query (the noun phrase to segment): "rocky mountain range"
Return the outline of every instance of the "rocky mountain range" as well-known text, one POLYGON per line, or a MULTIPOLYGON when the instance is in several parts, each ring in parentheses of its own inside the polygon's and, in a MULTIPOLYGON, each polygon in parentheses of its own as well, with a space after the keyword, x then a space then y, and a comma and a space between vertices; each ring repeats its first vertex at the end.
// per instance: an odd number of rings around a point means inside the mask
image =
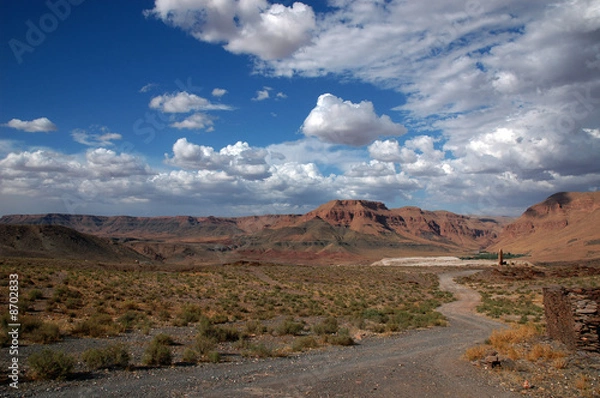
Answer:
MULTIPOLYGON (((304 264, 368 263, 386 257, 422 256, 471 254, 483 250, 502 250, 526 254, 544 259, 555 259, 600 257, 600 192, 562 193, 551 196, 545 201, 531 207, 517 220, 504 217, 477 217, 461 215, 445 211, 428 211, 415 207, 389 209, 381 202, 358 200, 337 200, 331 201, 305 214, 271 215, 232 218, 179 216, 175 217, 146 217, 74 215, 70 214, 8 215, 0 218, 0 231, 9 236, 5 229, 9 225, 60 226, 88 236, 94 236, 142 256, 148 261, 185 264, 220 263, 247 260, 304 264)), ((0 255, 12 255, 17 243, 0 239, 0 255)), ((131 252, 122 252, 123 261, 131 261, 131 252)))
POLYGON ((542 202, 530 207, 516 220, 505 227, 495 243, 488 248, 492 250, 501 249, 515 253, 526 253, 538 261, 570 261, 584 259, 600 258, 600 192, 563 192, 552 195, 542 202))

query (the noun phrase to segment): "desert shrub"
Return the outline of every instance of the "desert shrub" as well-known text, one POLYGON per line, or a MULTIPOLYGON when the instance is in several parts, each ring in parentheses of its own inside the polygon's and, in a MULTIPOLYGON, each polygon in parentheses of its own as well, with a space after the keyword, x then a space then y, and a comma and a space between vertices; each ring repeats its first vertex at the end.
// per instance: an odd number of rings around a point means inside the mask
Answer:
POLYGON ((32 378, 36 379, 57 380, 62 380, 67 378, 73 370, 75 363, 75 359, 61 351, 56 351, 49 349, 45 349, 33 354, 29 357, 28 362, 32 378))
POLYGON ((143 361, 144 364, 150 366, 167 366, 171 364, 173 359, 171 350, 168 345, 164 344, 162 338, 157 339, 157 335, 150 343, 144 352, 143 361))
POLYGON ((33 301, 41 299, 45 298, 44 297, 43 293, 41 290, 37 289, 30 290, 27 296, 28 300, 33 301))
POLYGON ((374 308, 367 308, 369 309, 364 310, 362 314, 362 318, 373 322, 380 323, 386 323, 388 320, 388 315, 382 311, 374 308))
POLYGON ((534 362, 540 359, 547 360, 553 360, 563 358, 567 355, 564 351, 555 349, 548 344, 534 344, 530 349, 527 354, 526 359, 529 361, 534 362))
POLYGON ((159 310, 158 314, 158 318, 162 321, 167 321, 171 319, 171 312, 163 308, 159 310))
POLYGON ((216 363, 220 362, 221 358, 221 355, 216 351, 212 351, 207 354, 207 360, 212 363, 216 363))
POLYGON ((139 310, 139 306, 138 303, 132 300, 127 300, 121 305, 122 309, 129 311, 134 311, 139 310))
POLYGON ((287 318, 278 325, 274 330, 277 335, 297 335, 301 333, 304 329, 304 324, 296 321, 292 318, 287 318))
POLYGON ((326 342, 330 344, 342 346, 351 346, 355 344, 354 340, 350 335, 348 329, 342 327, 337 334, 327 336, 326 342))
POLYGON ((471 347, 466 350, 465 354, 465 358, 470 361, 473 361, 482 359, 486 357, 491 348, 489 345, 476 345, 478 346, 471 347))
POLYGON ((154 341, 159 344, 168 345, 175 345, 175 343, 174 339, 170 336, 164 333, 160 333, 154 337, 154 341))
POLYGON ((83 303, 83 294, 80 292, 69 287, 65 285, 56 287, 54 291, 49 303, 62 303, 69 309, 75 309, 81 307, 83 303))
POLYGON ((208 352, 212 351, 216 346, 214 339, 201 335, 197 335, 195 343, 195 347, 198 353, 202 355, 204 355, 208 354, 208 352))
POLYGON ((229 321, 229 317, 225 314, 221 314, 223 313, 215 315, 210 319, 212 324, 221 324, 226 323, 229 321))
POLYGON ((524 324, 529 321, 529 316, 532 316, 535 320, 539 320, 543 313, 543 309, 532 302, 532 299, 523 295, 516 299, 511 299, 503 297, 492 298, 491 294, 487 292, 482 292, 482 303, 477 307, 477 311, 488 315, 494 318, 499 318, 504 315, 520 315, 521 317, 519 323, 524 324))
POLYGON ((254 335, 259 335, 265 333, 267 329, 265 325, 264 325, 258 320, 250 320, 246 322, 245 327, 245 331, 247 334, 254 335))
POLYGON ((59 341, 61 340, 61 336, 59 327, 55 324, 46 322, 42 322, 40 326, 26 334, 26 337, 34 343, 47 344, 59 341))
POLYGON ((25 316, 21 318, 21 327, 20 329, 21 333, 25 334, 29 334, 40 328, 42 326, 43 322, 40 318, 36 317, 29 316, 25 316))
POLYGON ((196 323, 201 319, 202 315, 202 311, 200 307, 195 305, 184 305, 181 310, 177 315, 176 319, 173 321, 174 326, 186 326, 190 323, 196 323))
POLYGON ((114 344, 101 349, 90 349, 83 352, 82 359, 88 368, 93 369, 102 369, 119 368, 124 369, 129 366, 130 356, 125 347, 121 344, 114 344))
POLYGON ((184 352, 182 357, 182 361, 188 363, 197 363, 198 361, 198 353, 194 350, 190 348, 187 348, 184 352))
POLYGON ((216 326, 212 324, 208 318, 203 317, 199 320, 198 329, 198 336, 202 336, 206 338, 214 340, 216 342, 220 342, 235 341, 240 338, 240 333, 236 329, 232 327, 216 326))
POLYGON ((242 351, 242 355, 246 357, 266 358, 274 356, 273 350, 262 343, 257 344, 250 344, 246 349, 242 351))
POLYGON ((292 350, 295 351, 303 351, 307 349, 315 348, 319 347, 319 345, 315 338, 312 336, 302 336, 295 339, 292 344, 292 350))
POLYGON ((489 339, 490 344, 495 348, 499 350, 507 349, 511 345, 522 343, 529 341, 540 334, 539 328, 532 324, 524 325, 505 330, 494 330, 489 339))
POLYGON ((337 319, 334 317, 329 317, 317 324, 312 327, 313 332, 320 335, 333 334, 337 333, 339 327, 337 319))
POLYGON ((142 327, 147 326, 149 323, 148 316, 147 318, 146 314, 130 310, 117 319, 117 323, 119 323, 121 331, 125 332, 141 326, 142 327))
POLYGON ((119 334, 119 326, 115 323, 110 315, 106 314, 98 314, 98 313, 87 319, 76 324, 73 330, 73 334, 77 335, 93 337, 100 337, 113 336, 119 334))

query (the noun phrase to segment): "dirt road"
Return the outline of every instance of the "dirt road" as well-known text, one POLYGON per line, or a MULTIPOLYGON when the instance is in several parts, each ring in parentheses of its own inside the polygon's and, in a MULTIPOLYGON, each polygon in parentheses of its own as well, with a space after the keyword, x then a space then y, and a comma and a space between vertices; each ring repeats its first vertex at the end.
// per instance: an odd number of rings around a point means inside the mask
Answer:
MULTIPOLYGON (((472 312, 480 297, 477 293, 453 282, 454 277, 476 271, 454 271, 439 275, 441 288, 453 292, 459 300, 445 305, 440 310, 449 318, 449 326, 409 332, 402 335, 385 338, 367 339, 352 347, 320 350, 294 357, 265 359, 237 363, 233 362, 130 372, 120 372, 89 380, 71 381, 57 389, 43 390, 44 397, 276 397, 477 397, 517 397, 521 395, 490 384, 483 373, 461 358, 466 348, 486 339, 493 329, 503 326, 472 312)), ((41 392, 34 389, 20 392, 25 396, 33 396, 41 392)))

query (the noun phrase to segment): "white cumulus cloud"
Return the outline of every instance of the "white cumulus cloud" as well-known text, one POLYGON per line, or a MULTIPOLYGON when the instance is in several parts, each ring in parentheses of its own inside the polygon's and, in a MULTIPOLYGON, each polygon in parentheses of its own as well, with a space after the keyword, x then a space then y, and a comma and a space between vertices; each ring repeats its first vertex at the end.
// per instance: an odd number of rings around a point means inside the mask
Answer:
POLYGON ((205 129, 208 131, 214 131, 214 124, 213 119, 211 116, 204 113, 195 113, 181 121, 172 123, 171 126, 180 129, 189 129, 194 130, 205 129))
POLYGON ((386 115, 378 116, 375 112, 373 104, 368 101, 363 101, 357 104, 347 101, 328 93, 318 97, 316 107, 312 109, 302 125, 302 132, 307 136, 314 136, 326 142, 337 144, 342 144, 354 146, 361 146, 369 144, 379 137, 384 136, 399 136, 406 133, 406 129, 401 125, 393 122, 390 117, 386 115))
POLYGON ((5 126, 13 128, 19 130, 27 132, 50 132, 55 131, 58 129, 56 125, 47 118, 46 117, 42 117, 29 121, 25 121, 15 118, 6 123, 5 126))
POLYGON ((265 0, 247 0, 243 1, 227 0, 156 0, 153 9, 146 11, 146 15, 153 15, 167 23, 180 28, 189 33, 198 40, 213 43, 224 43, 224 47, 230 52, 252 54, 262 59, 269 60, 287 57, 310 42, 315 25, 315 14, 310 6, 297 2, 288 7, 281 4, 270 4, 265 0))
POLYGON ((230 110, 232 107, 221 104, 213 104, 208 100, 195 94, 191 94, 185 91, 177 92, 178 93, 160 95, 152 98, 150 102, 149 107, 153 109, 157 109, 165 113, 187 113, 192 111, 209 110, 230 110))
POLYGON ((226 89, 218 88, 214 88, 211 93, 213 96, 217 97, 221 97, 225 95, 228 91, 226 89))
POLYGON ((71 135, 74 140, 79 143, 88 146, 111 146, 115 144, 111 141, 122 140, 122 135, 117 133, 110 132, 107 127, 93 127, 91 132, 87 130, 81 129, 76 129, 71 132, 71 135))

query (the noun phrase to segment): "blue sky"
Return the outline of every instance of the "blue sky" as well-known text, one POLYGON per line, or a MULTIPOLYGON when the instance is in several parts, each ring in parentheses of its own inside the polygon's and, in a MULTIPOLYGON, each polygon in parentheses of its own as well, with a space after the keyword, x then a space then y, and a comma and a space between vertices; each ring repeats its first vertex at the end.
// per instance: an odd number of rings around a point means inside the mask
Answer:
POLYGON ((381 200, 391 207, 415 205, 428 209, 445 209, 465 214, 512 215, 556 192, 597 190, 600 183, 600 9, 595 1, 554 2, 551 6, 544 1, 447 1, 434 4, 389 1, 269 2, 265 0, 170 0, 142 1, 53 0, 0 2, 0 214, 60 212, 64 213, 152 215, 237 215, 304 212, 336 197, 381 200))

